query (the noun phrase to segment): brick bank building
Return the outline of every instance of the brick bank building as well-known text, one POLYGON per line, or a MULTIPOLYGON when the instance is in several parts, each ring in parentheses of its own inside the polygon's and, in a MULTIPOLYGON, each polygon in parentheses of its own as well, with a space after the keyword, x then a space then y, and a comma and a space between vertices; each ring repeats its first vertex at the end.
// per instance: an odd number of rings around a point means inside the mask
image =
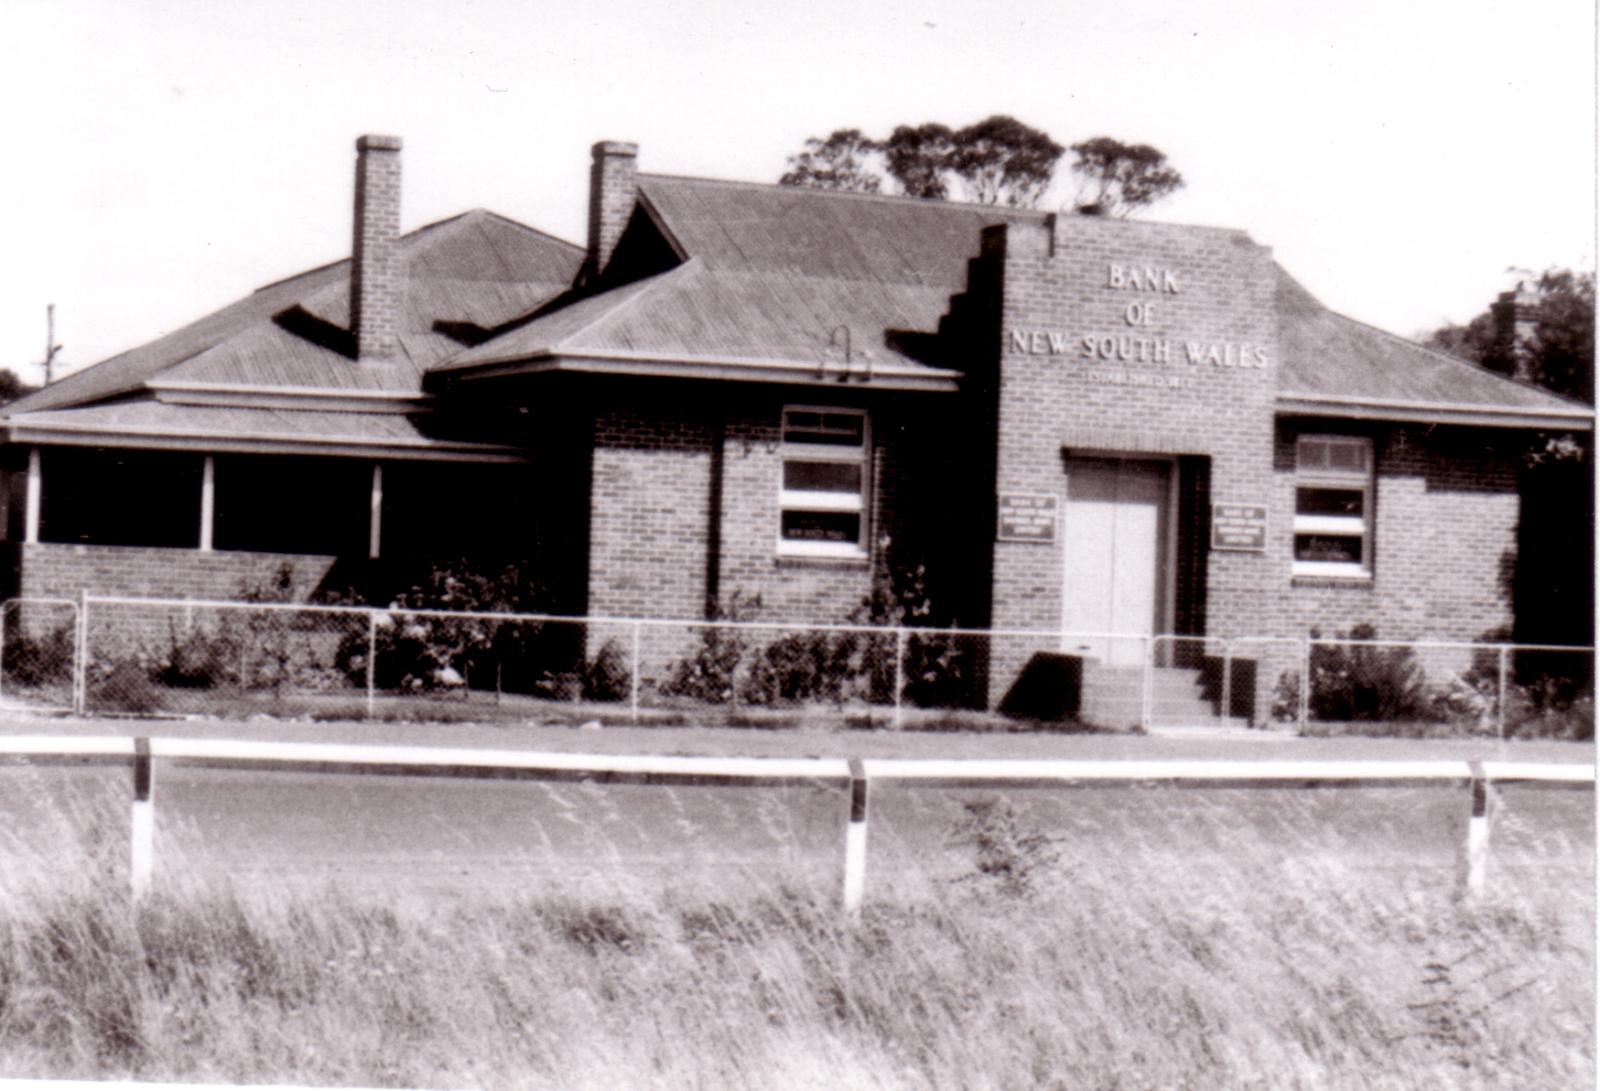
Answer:
MULTIPOLYGON (((187 327, 68 377, 8 407, 3 422, 10 595, 75 597, 81 592, 231 599, 289 565, 299 596, 422 555, 525 559, 556 613, 698 618, 735 595, 759 598, 761 620, 838 623, 859 607, 876 573, 921 564, 940 617, 965 627, 1064 631, 1063 649, 1114 663, 1139 647, 1102 634, 1300 637, 1370 623, 1386 638, 1472 640, 1514 624, 1507 574, 1519 544, 1521 460, 1538 431, 1590 432, 1591 409, 1327 311, 1244 232, 638 173, 632 144, 593 147, 588 245, 579 247, 482 210, 400 234, 400 140, 370 135, 357 142, 353 256, 272 285, 187 327)), ((1016 668, 997 657, 991 691, 1016 668)))

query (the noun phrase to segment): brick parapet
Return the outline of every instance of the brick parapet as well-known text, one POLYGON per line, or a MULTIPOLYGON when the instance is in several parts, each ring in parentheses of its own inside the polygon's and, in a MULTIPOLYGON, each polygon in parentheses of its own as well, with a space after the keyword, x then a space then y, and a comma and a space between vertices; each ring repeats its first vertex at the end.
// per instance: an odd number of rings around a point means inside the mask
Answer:
MULTIPOLYGON (((1002 264, 1002 304, 997 347, 1000 377, 996 490, 1065 494, 1063 453, 1209 455, 1212 500, 1264 504, 1271 489, 1272 415, 1279 355, 1270 253, 1238 232, 1062 216, 1046 227, 1015 226, 986 238, 989 253, 1002 264)), ((993 624, 1003 627, 1056 627, 1062 625, 1063 547, 1060 537, 1052 544, 996 543, 993 624)), ((1207 560, 1210 587, 1224 590, 1212 613, 1252 614, 1270 565, 1263 554, 1211 554, 1207 560)))

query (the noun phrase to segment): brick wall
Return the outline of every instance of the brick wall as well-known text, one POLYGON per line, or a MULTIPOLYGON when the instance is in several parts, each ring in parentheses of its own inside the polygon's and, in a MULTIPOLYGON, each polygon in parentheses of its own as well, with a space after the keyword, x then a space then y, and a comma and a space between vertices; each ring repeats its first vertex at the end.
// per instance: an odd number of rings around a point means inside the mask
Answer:
POLYGON ((313 592, 334 564, 334 557, 269 553, 219 551, 206 553, 195 550, 60 544, 11 544, 14 594, 25 597, 78 598, 81 592, 106 595, 223 600, 234 601, 250 589, 264 589, 274 585, 280 571, 287 565, 292 573, 293 599, 303 601, 313 592))
MULTIPOLYGON (((1211 501, 1267 504, 1272 490, 1272 418, 1278 358, 1270 253, 1239 232, 1063 216, 1047 227, 992 228, 985 236, 985 260, 996 269, 1003 300, 995 344, 999 373, 996 491, 1065 494, 1063 452, 1121 453, 1126 457, 1208 455, 1211 501)), ((1005 628, 1054 628, 1062 625, 1063 547, 1059 536, 1052 544, 995 543, 993 624, 1005 628)), ((1211 552, 1204 560, 1211 631, 1255 632, 1274 568, 1267 554, 1211 552)), ((1003 689, 1015 664, 997 662, 992 685, 1003 689)), ((1281 523, 1286 515, 1275 505, 1271 517, 1281 523)))
MULTIPOLYGON (((1334 634, 1364 622, 1397 639, 1471 640, 1510 623, 1508 576, 1514 562, 1517 516, 1517 441, 1480 430, 1405 428, 1334 421, 1277 426, 1275 399, 1279 353, 1271 255, 1239 232, 1061 216, 1052 226, 991 228, 973 282, 992 277, 1001 299, 998 327, 992 331, 999 376, 996 491, 1064 494, 1063 453, 1178 456, 1191 467, 1203 461, 1210 503, 1261 504, 1269 510, 1265 551, 1211 551, 1193 532, 1180 536, 1178 564, 1203 572, 1203 614, 1179 610, 1175 625, 1217 636, 1334 634), (1293 578, 1294 442, 1298 430, 1370 434, 1376 441, 1372 580, 1293 578)), ((997 627, 1050 628, 1062 625, 1063 545, 998 542, 994 544, 993 624, 997 627)), ((1258 712, 1265 714, 1278 673, 1297 662, 1286 644, 1261 670, 1258 712)), ((991 689, 1001 692, 1018 665, 997 655, 991 689)))
MULTIPOLYGON (((1292 532, 1282 527, 1269 541, 1269 554, 1278 560, 1262 624, 1271 632, 1304 637, 1313 627, 1330 636, 1367 622, 1384 638, 1471 641, 1512 624, 1509 578, 1514 563, 1520 503, 1517 476, 1519 452, 1515 437, 1460 430, 1393 427, 1366 432, 1374 437, 1375 485, 1371 580, 1331 580, 1292 576, 1292 532)), ((1320 423, 1278 429, 1273 506, 1291 514, 1294 506, 1294 445, 1298 433, 1338 431, 1320 423)))
POLYGON ((784 557, 778 551, 781 416, 784 400, 776 395, 753 395, 726 403, 716 401, 693 407, 667 401, 609 406, 596 414, 592 463, 588 611, 594 615, 693 618, 704 616, 709 593, 724 607, 734 599, 761 599, 751 619, 790 622, 836 623, 844 621, 869 593, 877 553, 899 524, 891 501, 911 468, 899 453, 903 434, 891 414, 874 413, 869 538, 876 556, 863 560, 784 557), (715 564, 709 563, 708 549, 714 540, 718 545, 715 564), (713 501, 720 503, 720 518, 713 518, 713 501), (713 473, 722 475, 719 495, 713 473))

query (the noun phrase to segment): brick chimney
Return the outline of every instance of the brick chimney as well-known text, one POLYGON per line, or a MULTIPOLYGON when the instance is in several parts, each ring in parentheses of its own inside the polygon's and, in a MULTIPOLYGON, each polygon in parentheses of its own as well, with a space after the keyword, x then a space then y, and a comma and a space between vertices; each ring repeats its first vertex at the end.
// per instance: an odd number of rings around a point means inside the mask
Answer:
POLYGON ((1522 382, 1534 382, 1535 350, 1539 295, 1520 281, 1514 290, 1501 293, 1490 309, 1495 322, 1495 337, 1493 354, 1485 363, 1492 368, 1522 382))
POLYGON ((629 142, 601 141, 592 146, 592 158, 586 279, 592 281, 603 273, 627 224, 637 199, 636 165, 638 146, 629 142))
POLYGON ((354 206, 354 229, 350 301, 350 322, 358 360, 391 358, 399 351, 398 333, 404 288, 404 275, 399 246, 400 224, 401 138, 394 136, 368 134, 358 138, 354 206))

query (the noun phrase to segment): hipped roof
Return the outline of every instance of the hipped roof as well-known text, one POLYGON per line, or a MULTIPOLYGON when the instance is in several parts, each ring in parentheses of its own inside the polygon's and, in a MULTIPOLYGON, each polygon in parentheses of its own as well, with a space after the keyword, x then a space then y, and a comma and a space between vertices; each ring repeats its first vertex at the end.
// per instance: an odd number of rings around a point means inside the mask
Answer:
MULTIPOLYGON (((672 258, 637 275, 577 284, 582 249, 481 209, 420 229, 402 239, 406 288, 396 359, 358 362, 348 356, 349 261, 336 262, 277 283, 171 334, 68 377, 8 407, 6 423, 12 438, 97 434, 143 444, 159 436, 205 444, 227 434, 259 436, 269 445, 302 443, 320 427, 328 443, 465 452, 471 444, 444 444, 397 410, 425 403, 425 380, 573 370, 799 383, 832 382, 844 374, 877 388, 957 391, 962 374, 925 353, 966 284, 983 228, 997 224, 1042 226, 1044 213, 995 207, 641 174, 635 228, 657 236, 655 252, 672 258)), ((1554 428, 1589 428, 1591 409, 1332 313, 1279 270, 1279 411, 1301 415, 1554 428)), ((1166 228, 1099 218, 1081 226, 1106 233, 1166 228)))
MULTIPOLYGON (((575 302, 456 355, 436 372, 487 375, 568 368, 620 371, 650 361, 668 363, 684 374, 728 372, 764 379, 795 377, 822 379, 841 374, 848 344, 857 378, 871 369, 873 386, 893 382, 954 390, 960 375, 899 352, 894 332, 933 334, 966 282, 982 229, 999 223, 1042 226, 1046 214, 1032 211, 755 184, 642 175, 639 205, 684 262, 673 269, 575 302)), ((1276 266, 1280 339, 1279 403, 1285 413, 1548 428, 1588 428, 1594 417, 1590 408, 1333 313, 1276 266)), ((1108 234, 1156 227, 1099 218, 1081 225, 1108 234)))
POLYGON ((347 258, 266 286, 239 301, 160 338, 69 376, 8 406, 7 416, 86 404, 147 390, 202 386, 309 388, 330 392, 420 394, 422 374, 463 347, 438 327, 439 321, 494 325, 526 313, 568 287, 582 261, 583 249, 490 212, 477 210, 415 230, 399 240, 406 287, 399 323, 401 351, 391 360, 357 362, 341 349, 339 334, 348 337, 350 262, 347 258))
POLYGON ((1523 425, 1529 427, 1583 429, 1592 425, 1593 409, 1535 386, 1520 383, 1444 352, 1433 350, 1326 309, 1281 269, 1276 296, 1283 364, 1280 370, 1278 400, 1281 410, 1316 415, 1446 423, 1523 425))
POLYGON ((847 370, 881 388, 908 387, 955 390, 960 373, 915 358, 897 347, 896 332, 932 334, 966 281, 968 259, 975 257, 980 230, 995 223, 1043 223, 1039 212, 644 174, 639 179, 639 201, 655 227, 684 261, 673 269, 576 302, 457 355, 440 372, 480 372, 521 360, 554 369, 581 360, 587 370, 626 370, 626 364, 670 360, 686 373, 794 381, 827 381, 847 370))

